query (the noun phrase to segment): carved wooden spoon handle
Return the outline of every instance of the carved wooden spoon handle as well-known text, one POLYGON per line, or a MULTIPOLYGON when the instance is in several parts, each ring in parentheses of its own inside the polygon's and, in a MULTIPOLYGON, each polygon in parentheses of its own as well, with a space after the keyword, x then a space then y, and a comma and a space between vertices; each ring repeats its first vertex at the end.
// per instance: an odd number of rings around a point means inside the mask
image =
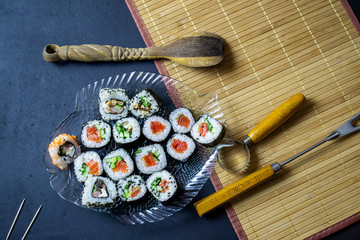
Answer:
POLYGON ((51 62, 56 62, 62 60, 69 60, 86 62, 105 61, 118 61, 139 60, 154 59, 154 57, 149 56, 148 48, 125 48, 117 46, 105 45, 87 44, 83 45, 59 46, 54 44, 50 44, 46 45, 43 51, 43 57, 46 61, 51 62))

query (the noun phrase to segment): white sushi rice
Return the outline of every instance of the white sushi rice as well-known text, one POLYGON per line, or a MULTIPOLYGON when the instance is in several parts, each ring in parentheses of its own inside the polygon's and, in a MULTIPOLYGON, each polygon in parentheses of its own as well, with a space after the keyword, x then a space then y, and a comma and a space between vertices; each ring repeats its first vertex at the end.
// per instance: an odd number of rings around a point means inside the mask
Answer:
POLYGON ((145 137, 155 142, 159 142, 165 140, 166 138, 169 134, 171 130, 171 126, 170 122, 159 116, 151 116, 145 120, 143 127, 143 130, 142 130, 145 137), (160 132, 154 133, 152 129, 152 124, 154 124, 157 122, 161 124, 166 128, 160 132))
POLYGON ((170 113, 169 119, 174 131, 177 133, 186 133, 190 132, 191 128, 195 122, 193 115, 189 109, 185 108, 179 108, 170 113), (181 116, 186 117, 190 120, 189 127, 181 126, 178 121, 180 117, 183 117, 181 116))
POLYGON ((150 116, 159 111, 160 107, 160 102, 157 101, 152 94, 155 94, 145 89, 134 96, 130 101, 128 108, 134 116, 140 118, 144 118, 150 116), (145 106, 141 103, 144 103, 149 106, 145 106))
POLYGON ((120 179, 117 185, 118 189, 118 193, 121 199, 121 200, 129 202, 137 200, 141 198, 146 194, 147 190, 145 183, 145 182, 140 175, 132 175, 123 179, 120 179), (140 189, 140 191, 137 195, 132 197, 132 192, 138 190, 136 189, 140 189))
POLYGON ((161 171, 162 170, 166 167, 167 163, 166 155, 164 150, 162 146, 159 144, 152 144, 154 145, 150 145, 143 147, 139 148, 135 153, 135 159, 136 165, 140 172, 144 173, 145 174, 151 174, 157 171, 161 171), (144 157, 149 154, 153 154, 155 156, 156 154, 156 164, 152 166, 147 166, 144 157))
POLYGON ((121 179, 130 175, 134 170, 134 165, 133 161, 129 155, 125 150, 121 148, 111 152, 104 157, 103 162, 103 167, 105 171, 112 180, 117 181, 121 179), (115 172, 113 168, 111 166, 115 167, 118 161, 122 161, 126 163, 128 170, 127 172, 120 172, 122 171, 115 172), (109 162, 113 160, 113 163, 109 162))
POLYGON ((190 157, 195 150, 196 146, 194 141, 189 137, 183 134, 174 134, 169 140, 167 143, 167 153, 172 157, 177 160, 184 162, 190 157), (176 146, 176 141, 180 141, 182 145, 186 144, 186 150, 184 151, 179 151, 175 148, 173 147, 176 146))
POLYGON ((82 204, 88 206, 101 206, 105 205, 114 204, 117 196, 117 192, 115 183, 109 179, 104 177, 89 177, 85 182, 82 197, 82 204), (103 196, 95 197, 94 198, 93 192, 94 186, 97 181, 98 180, 103 181, 106 187, 106 191, 104 192, 103 196), (104 196, 108 195, 107 197, 104 196))
POLYGON ((223 136, 224 132, 223 125, 213 118, 207 115, 202 115, 199 119, 193 126, 191 130, 191 137, 195 140, 201 144, 207 145, 211 145, 215 144, 220 141, 223 136), (206 123, 208 130, 204 136, 200 133, 200 129, 203 123, 206 123), (210 123, 210 127, 208 123, 210 123))
POLYGON ((124 89, 119 88, 117 89, 105 88, 100 90, 99 97, 99 110, 101 115, 104 120, 116 120, 127 116, 128 114, 127 104, 129 100, 129 99, 124 89), (118 108, 118 110, 115 106, 112 110, 108 105, 111 100, 123 101, 123 105, 118 108), (113 109, 117 109, 114 113, 110 113, 113 109))
POLYGON ((120 144, 124 144, 133 142, 139 138, 141 133, 141 129, 139 124, 137 120, 136 119, 132 117, 127 117, 129 118, 124 118, 119 120, 114 124, 112 132, 113 133, 113 137, 116 142, 120 144))
POLYGON ((74 160, 74 167, 75 175, 78 181, 81 182, 85 182, 85 180, 89 177, 95 176, 89 172, 90 170, 87 164, 92 160, 97 163, 98 163, 98 173, 96 176, 101 175, 103 171, 103 169, 100 156, 95 152, 93 151, 87 151, 89 152, 84 152, 74 160))
POLYGON ((111 136, 111 126, 107 123, 103 121, 99 120, 91 120, 93 121, 86 122, 83 127, 82 130, 81 136, 81 140, 84 146, 90 148, 100 148, 104 146, 108 143, 109 143, 111 136), (91 127, 92 127, 95 126, 99 131, 100 135, 103 130, 104 133, 101 142, 96 142, 88 139, 87 134, 87 130, 91 127))
POLYGON ((177 184, 175 179, 173 175, 171 175, 168 171, 164 170, 163 171, 154 173, 148 178, 146 182, 146 186, 149 191, 156 199, 162 202, 168 200, 173 196, 177 189, 177 184))

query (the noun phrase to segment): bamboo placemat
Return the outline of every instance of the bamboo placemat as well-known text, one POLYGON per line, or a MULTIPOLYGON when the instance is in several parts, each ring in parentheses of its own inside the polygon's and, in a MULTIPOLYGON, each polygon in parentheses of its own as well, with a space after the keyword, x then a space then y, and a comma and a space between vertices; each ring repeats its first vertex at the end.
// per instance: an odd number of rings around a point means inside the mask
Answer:
MULTIPOLYGON (((224 60, 218 66, 210 68, 186 68, 167 61, 157 61, 158 70, 188 85, 203 94, 216 90, 220 91, 219 100, 226 119, 226 124, 232 137, 239 140, 244 136, 269 113, 287 99, 299 92, 303 93, 307 100, 302 109, 264 140, 253 147, 251 163, 245 173, 229 173, 223 170, 217 165, 211 179, 217 190, 270 163, 283 161, 321 140, 355 114, 360 111, 360 39, 346 12, 340 2, 335 0, 323 1, 256 0, 196 1, 127 0, 127 3, 148 46, 158 46, 195 31, 204 31, 213 32, 223 37, 226 43, 224 60)), ((328 143, 286 167, 277 177, 231 202, 226 208, 228 214, 238 236, 250 239, 301 239, 311 236, 315 238, 322 237, 352 222, 359 220, 360 202, 360 133, 328 143)), ((237 166, 241 160, 241 154, 235 150, 228 150, 223 155, 228 166, 237 166)))

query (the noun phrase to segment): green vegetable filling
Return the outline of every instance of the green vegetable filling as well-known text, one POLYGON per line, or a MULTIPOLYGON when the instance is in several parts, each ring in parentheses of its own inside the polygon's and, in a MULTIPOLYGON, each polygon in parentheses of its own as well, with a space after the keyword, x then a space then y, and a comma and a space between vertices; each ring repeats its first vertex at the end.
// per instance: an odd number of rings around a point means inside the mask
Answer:
POLYGON ((135 151, 135 154, 141 153, 142 151, 142 149, 137 149, 139 150, 135 151))
POLYGON ((147 107, 151 106, 150 105, 150 103, 147 98, 147 97, 141 97, 140 101, 140 105, 147 107))
POLYGON ((108 163, 110 163, 111 170, 112 168, 113 170, 116 166, 116 163, 119 161, 123 161, 123 158, 120 156, 114 156, 116 157, 109 158, 105 161, 108 163))
POLYGON ((156 152, 148 151, 148 153, 152 153, 156 161, 159 162, 160 161, 159 158, 160 154, 161 155, 158 150, 154 151, 156 152))
POLYGON ((105 129, 102 128, 101 129, 99 125, 94 125, 95 128, 100 131, 100 137, 103 139, 107 138, 105 137, 106 133, 105 129))
POLYGON ((161 191, 162 191, 161 185, 160 187, 159 184, 161 181, 162 180, 161 177, 157 177, 151 184, 151 188, 155 191, 157 192, 157 196, 159 196, 161 191))
POLYGON ((130 196, 130 189, 129 191, 131 183, 132 182, 128 182, 126 186, 125 186, 123 190, 124 192, 123 197, 125 198, 129 198, 130 196))
POLYGON ((207 125, 210 132, 214 134, 215 133, 215 129, 211 124, 207 118, 205 118, 205 121, 207 125))
POLYGON ((90 172, 90 168, 84 163, 83 163, 81 168, 79 170, 82 174, 83 176, 87 178, 90 172))
POLYGON ((127 129, 122 126, 122 124, 115 124, 115 127, 121 138, 125 139, 131 136, 132 132, 127 130, 127 129))

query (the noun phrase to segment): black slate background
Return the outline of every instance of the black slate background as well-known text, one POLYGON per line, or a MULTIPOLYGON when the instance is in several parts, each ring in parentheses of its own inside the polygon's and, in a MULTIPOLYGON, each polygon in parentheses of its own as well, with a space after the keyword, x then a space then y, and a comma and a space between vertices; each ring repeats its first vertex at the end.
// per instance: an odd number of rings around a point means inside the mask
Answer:
MULTIPOLYGON (((5 239, 16 212, 23 198, 27 199, 10 239, 20 239, 39 205, 44 206, 26 239, 207 239, 237 239, 236 235, 225 213, 222 208, 200 219, 191 203, 184 209, 166 220, 156 223, 132 226, 120 224, 109 215, 87 210, 61 199, 51 187, 48 180, 50 176, 42 160, 42 156, 48 144, 49 139, 61 120, 74 111, 75 96, 77 91, 88 84, 100 79, 122 73, 136 70, 158 72, 153 62, 98 63, 84 63, 72 62, 56 64, 45 62, 42 57, 42 49, 46 44, 55 43, 59 45, 92 43, 116 45, 128 47, 146 47, 126 5, 123 1, 98 0, 90 1, 79 0, 49 1, 1 0, 0 5, 0 123, 0 180, 1 186, 0 207, 0 239, 5 239)), ((355 224, 346 230, 334 235, 330 239, 356 238, 359 234, 359 224, 355 224)), ((209 180, 194 201, 198 200, 214 192, 212 184, 209 180)), ((355 0, 353 5, 360 5, 355 0)))

